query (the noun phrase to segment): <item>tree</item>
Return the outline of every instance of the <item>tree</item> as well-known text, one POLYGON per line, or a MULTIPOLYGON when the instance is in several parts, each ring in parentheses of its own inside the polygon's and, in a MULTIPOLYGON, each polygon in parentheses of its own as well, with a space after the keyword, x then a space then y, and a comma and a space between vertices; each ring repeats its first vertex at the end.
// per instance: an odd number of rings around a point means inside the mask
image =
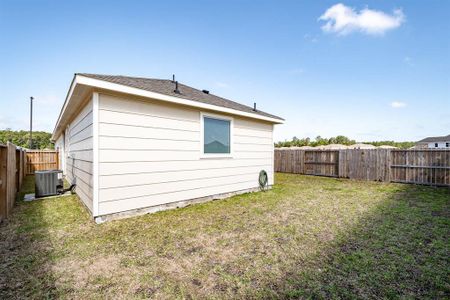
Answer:
MULTIPOLYGON (((312 147, 334 144, 352 145, 356 143, 356 141, 342 135, 339 135, 335 137, 323 138, 319 135, 312 142, 309 137, 300 139, 294 136, 291 141, 286 140, 281 142, 275 143, 275 147, 288 147, 299 146, 297 147, 306 146, 314 146, 312 147)), ((367 144, 371 144, 375 146, 388 145, 404 149, 410 148, 416 144, 413 142, 406 142, 384 141, 376 141, 374 142, 363 142, 367 144)))
MULTIPOLYGON (((12 131, 10 128, 5 130, 0 130, 0 143, 5 144, 9 141, 10 142, 20 147, 29 148, 29 132, 21 130, 22 131, 12 131)), ((47 132, 41 131, 34 131, 33 134, 33 149, 54 149, 54 145, 51 141, 51 134, 47 132)))

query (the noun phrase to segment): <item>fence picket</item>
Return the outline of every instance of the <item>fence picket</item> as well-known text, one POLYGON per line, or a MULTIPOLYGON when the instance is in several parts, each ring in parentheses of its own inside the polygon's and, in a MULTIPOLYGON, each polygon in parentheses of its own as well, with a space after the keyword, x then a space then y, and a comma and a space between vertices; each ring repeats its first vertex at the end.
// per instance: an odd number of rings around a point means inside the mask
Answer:
POLYGON ((30 150, 26 152, 26 166, 27 164, 26 173, 28 175, 32 175, 35 171, 46 170, 59 169, 59 160, 58 151, 50 151, 46 150, 38 151, 34 150, 30 150))
POLYGON ((347 178, 360 180, 410 183, 443 186, 450 186, 450 150, 402 150, 380 149, 359 149, 329 150, 275 149, 275 171, 280 172, 347 178))
POLYGON ((23 181, 24 171, 24 166, 23 162, 24 154, 24 150, 15 146, 15 145, 9 142, 5 145, 0 145, 0 221, 6 218, 10 215, 14 205, 17 193, 19 191, 23 181))

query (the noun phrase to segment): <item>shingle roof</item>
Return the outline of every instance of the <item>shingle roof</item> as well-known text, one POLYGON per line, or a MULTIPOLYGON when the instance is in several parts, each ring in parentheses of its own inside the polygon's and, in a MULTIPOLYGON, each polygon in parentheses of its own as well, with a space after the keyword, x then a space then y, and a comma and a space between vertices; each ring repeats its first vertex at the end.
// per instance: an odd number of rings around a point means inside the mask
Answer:
POLYGON ((207 94, 202 91, 180 83, 178 83, 178 89, 181 93, 174 93, 175 86, 174 82, 171 80, 134 77, 115 75, 105 75, 81 73, 75 74, 91 78, 136 88, 149 91, 171 96, 195 101, 203 103, 246 112, 277 119, 285 120, 279 117, 259 110, 254 111, 253 108, 212 94, 207 94))
POLYGON ((418 143, 424 143, 435 142, 439 142, 450 141, 450 134, 446 136, 428 137, 423 139, 417 142, 418 143))

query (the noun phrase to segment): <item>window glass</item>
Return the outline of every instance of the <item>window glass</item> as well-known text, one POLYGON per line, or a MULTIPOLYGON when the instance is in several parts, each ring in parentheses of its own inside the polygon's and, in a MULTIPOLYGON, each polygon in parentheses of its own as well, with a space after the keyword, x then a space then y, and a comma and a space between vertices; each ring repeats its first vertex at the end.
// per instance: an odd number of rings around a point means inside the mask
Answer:
POLYGON ((204 117, 204 153, 215 153, 230 154, 230 121, 226 120, 216 119, 208 117, 204 117))

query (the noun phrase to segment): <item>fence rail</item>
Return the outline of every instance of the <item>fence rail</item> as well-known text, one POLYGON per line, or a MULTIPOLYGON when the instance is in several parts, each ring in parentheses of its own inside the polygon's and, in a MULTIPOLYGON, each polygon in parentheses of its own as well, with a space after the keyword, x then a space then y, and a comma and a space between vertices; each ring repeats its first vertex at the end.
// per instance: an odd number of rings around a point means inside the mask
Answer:
POLYGON ((450 150, 402 150, 380 149, 354 149, 332 150, 305 150, 292 148, 294 149, 275 149, 275 171, 280 172, 345 178, 361 180, 393 182, 409 183, 442 186, 450 186, 450 150))
POLYGON ((1 221, 9 216, 12 210, 16 196, 22 184, 25 173, 25 150, 17 147, 13 144, 8 142, 5 146, 0 144, 0 221, 1 221))
POLYGON ((26 175, 33 175, 35 171, 47 170, 58 169, 59 167, 59 155, 58 151, 46 150, 28 150, 26 153, 26 175))

